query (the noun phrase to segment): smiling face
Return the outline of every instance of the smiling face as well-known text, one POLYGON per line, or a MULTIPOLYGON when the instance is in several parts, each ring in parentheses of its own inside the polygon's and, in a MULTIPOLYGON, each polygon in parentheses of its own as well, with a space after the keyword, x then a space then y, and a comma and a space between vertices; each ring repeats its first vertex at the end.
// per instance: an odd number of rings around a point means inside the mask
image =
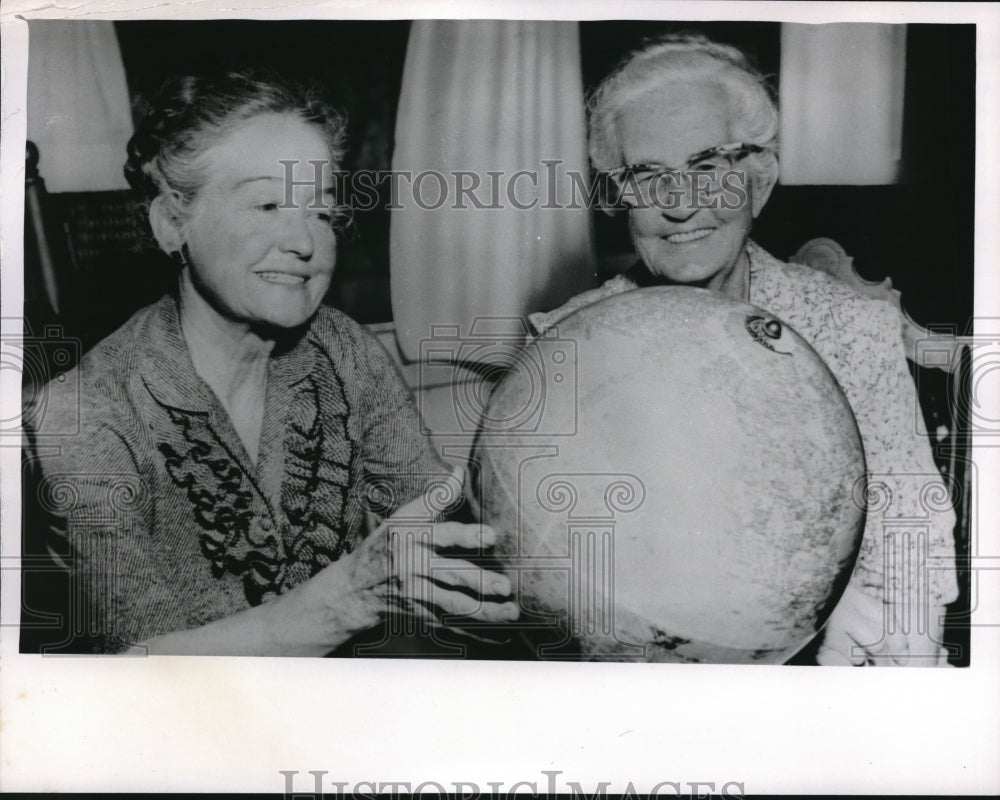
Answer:
POLYGON ((184 224, 169 223, 166 238, 172 235, 185 244, 188 264, 181 273, 181 299, 194 293, 226 321, 252 327, 289 328, 305 324, 315 313, 330 284, 335 264, 335 235, 331 224, 333 211, 333 183, 328 146, 317 129, 291 114, 265 114, 246 121, 217 141, 199 157, 206 166, 204 184, 185 213, 184 224), (283 162, 293 162, 288 176, 283 162))
MULTIPOLYGON (((698 285, 738 296, 742 288, 729 282, 744 252, 753 219, 763 208, 774 182, 774 176, 755 175, 745 159, 734 168, 746 171, 745 185, 746 202, 733 204, 732 195, 716 198, 718 202, 693 203, 690 195, 678 204, 667 207, 653 205, 632 209, 629 216, 630 231, 635 248, 650 272, 673 283, 698 285)), ((672 84, 668 90, 644 95, 624 108, 618 130, 625 164, 657 163, 667 166, 682 166, 692 154, 717 146, 741 141, 741 133, 731 121, 724 91, 717 85, 706 83, 672 84)))

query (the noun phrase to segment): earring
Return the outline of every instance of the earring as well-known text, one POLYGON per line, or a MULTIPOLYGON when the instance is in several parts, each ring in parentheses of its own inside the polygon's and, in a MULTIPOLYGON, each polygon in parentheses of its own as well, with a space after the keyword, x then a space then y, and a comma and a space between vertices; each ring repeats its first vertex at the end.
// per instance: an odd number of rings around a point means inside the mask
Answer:
POLYGON ((179 250, 172 251, 169 256, 174 263, 181 269, 190 265, 190 259, 186 243, 181 245, 179 250))

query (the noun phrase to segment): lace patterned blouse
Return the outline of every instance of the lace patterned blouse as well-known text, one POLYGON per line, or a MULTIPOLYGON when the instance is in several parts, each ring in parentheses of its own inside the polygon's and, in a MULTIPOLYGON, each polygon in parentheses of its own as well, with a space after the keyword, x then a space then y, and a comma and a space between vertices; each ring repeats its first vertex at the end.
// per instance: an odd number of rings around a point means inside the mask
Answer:
MULTIPOLYGON (((808 267, 781 262, 751 241, 748 245, 750 269, 750 302, 788 323, 817 351, 837 378, 854 411, 863 441, 869 475, 868 512, 861 549, 851 581, 856 588, 888 601, 902 601, 906 591, 911 599, 943 605, 955 600, 958 593, 954 561, 954 513, 947 487, 933 460, 923 418, 918 407, 914 382, 906 365, 897 310, 884 301, 863 297, 838 280, 808 267)), ((649 275, 640 265, 573 299, 553 311, 529 315, 538 334, 580 308, 607 297, 649 284, 649 275)))
POLYGON ((168 296, 143 310, 85 356, 79 367, 48 387, 40 424, 28 433, 40 479, 36 490, 53 551, 72 565, 76 594, 84 600, 81 633, 98 651, 115 652, 155 635, 196 627, 260 603, 306 579, 353 548, 365 534, 371 514, 384 517, 449 472, 426 437, 410 393, 387 353, 366 331, 340 312, 322 307, 301 339, 270 357, 259 456, 253 464, 222 405, 196 373, 180 329, 175 301, 168 296))

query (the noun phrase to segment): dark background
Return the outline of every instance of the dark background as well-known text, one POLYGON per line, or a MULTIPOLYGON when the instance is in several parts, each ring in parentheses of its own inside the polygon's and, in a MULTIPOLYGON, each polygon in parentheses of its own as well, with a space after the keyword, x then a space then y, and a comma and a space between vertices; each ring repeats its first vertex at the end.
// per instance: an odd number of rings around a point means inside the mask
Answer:
MULTIPOLYGON (((754 238, 778 257, 787 258, 806 241, 819 235, 837 239, 853 257, 859 273, 870 281, 890 277, 910 315, 924 325, 954 326, 960 332, 972 333, 975 133, 975 25, 908 25, 902 181, 891 186, 778 186, 755 228, 754 238)), ((270 66, 322 86, 347 113, 351 123, 346 169, 389 170, 409 23, 405 21, 355 22, 137 21, 115 22, 136 118, 143 114, 144 100, 168 76, 224 66, 270 66)), ((54 318, 38 285, 37 257, 26 234, 26 317, 29 328, 40 334, 48 322, 59 322, 67 338, 79 340, 84 351, 162 293, 172 280, 173 265, 140 235, 141 223, 128 212, 127 192, 52 194, 46 200, 60 231, 68 231, 66 251, 55 253, 71 276, 63 313, 54 318)), ((780 23, 686 23, 611 21, 580 23, 582 71, 589 92, 624 54, 649 37, 679 30, 700 30, 712 38, 740 46, 776 84, 780 61, 780 23)), ((364 323, 390 320, 387 210, 357 213, 339 248, 335 283, 327 300, 364 323)), ((597 254, 608 258, 631 251, 625 219, 594 212, 597 254)), ((967 575, 958 608, 968 608, 967 575)), ((967 627, 960 635, 964 660, 968 657, 967 627)), ((943 383, 934 393, 947 397, 951 389, 943 383)), ((960 557, 967 552, 967 542, 958 541, 960 557)))
MULTIPOLYGON (((804 242, 819 235, 834 238, 853 256, 859 273, 870 281, 890 277, 909 313, 920 323, 968 329, 973 311, 973 263, 975 92, 975 25, 908 25, 903 178, 897 186, 778 186, 755 227, 754 238, 778 257, 787 258, 804 242)), ((131 21, 115 23, 137 119, 143 114, 144 100, 168 75, 226 66, 271 66, 323 87, 332 100, 347 111, 351 123, 346 169, 388 170, 391 165, 396 113, 409 27, 408 21, 131 21)), ((171 279, 172 268, 161 255, 124 234, 116 245, 93 248, 94 270, 78 267, 73 312, 59 320, 88 347, 123 322, 133 311, 156 298, 171 279)), ((739 45, 777 85, 780 59, 780 23, 604 21, 580 23, 582 68, 586 90, 592 89, 623 55, 649 37, 678 30, 700 30, 715 39, 739 45)), ((334 285, 327 300, 364 323, 390 320, 388 244, 389 212, 377 209, 356 214, 341 242, 334 285)), ((606 257, 631 251, 625 219, 594 212, 598 256, 606 257)), ((65 216, 94 215, 90 207, 79 210, 67 196, 65 216)), ((48 320, 29 303, 28 316, 41 325, 48 320)), ((74 223, 86 232, 90 219, 74 223)))
MULTIPOLYGON (((971 25, 908 25, 903 178, 901 185, 858 187, 778 187, 755 228, 755 239, 783 259, 813 236, 836 238, 853 257, 860 273, 869 280, 890 276, 911 316, 923 324, 952 323, 964 330, 972 315, 975 121, 975 27, 971 25)), ((390 169, 396 112, 409 25, 406 21, 368 22, 266 22, 215 21, 209 22, 116 22, 131 91, 137 96, 155 88, 170 72, 198 69, 220 63, 271 65, 326 85, 353 122, 347 168, 390 169)), ((780 60, 780 23, 604 21, 580 23, 582 68, 586 91, 591 91, 625 54, 649 37, 682 30, 700 30, 712 38, 740 46, 777 85, 780 60)), ((365 322, 390 319, 388 297, 368 303, 349 284, 360 283, 371 292, 388 291, 388 212, 360 214, 337 268, 341 304, 352 305, 365 322)), ((596 213, 598 256, 631 250, 624 221, 596 213)))
MULTIPOLYGON (((754 229, 754 238, 777 257, 787 258, 809 239, 821 236, 836 239, 853 258, 858 272, 869 281, 890 277, 908 313, 924 325, 955 325, 963 333, 972 319, 975 121, 975 26, 971 25, 908 24, 902 181, 894 186, 784 186, 779 183, 754 229)), ((780 60, 780 23, 676 23, 672 22, 581 22, 581 46, 584 78, 588 89, 596 85, 622 55, 648 36, 683 30, 700 30, 714 39, 739 46, 777 86, 780 60)), ((628 234, 623 220, 595 215, 599 255, 629 249, 628 234)))

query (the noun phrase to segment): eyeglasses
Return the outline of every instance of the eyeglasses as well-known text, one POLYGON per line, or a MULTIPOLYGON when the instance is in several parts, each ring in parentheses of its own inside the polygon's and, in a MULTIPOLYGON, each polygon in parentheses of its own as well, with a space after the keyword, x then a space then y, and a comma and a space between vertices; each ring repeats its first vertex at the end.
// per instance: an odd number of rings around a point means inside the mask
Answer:
POLYGON ((708 148, 689 157, 683 167, 677 168, 655 163, 625 165, 605 173, 615 194, 614 204, 630 208, 654 206, 660 209, 678 209, 684 196, 691 195, 690 205, 698 206, 703 203, 711 207, 719 207, 720 195, 725 191, 727 195, 722 201, 726 208, 738 208, 746 199, 744 173, 734 171, 737 164, 750 155, 763 152, 767 148, 751 143, 733 143, 708 148))

